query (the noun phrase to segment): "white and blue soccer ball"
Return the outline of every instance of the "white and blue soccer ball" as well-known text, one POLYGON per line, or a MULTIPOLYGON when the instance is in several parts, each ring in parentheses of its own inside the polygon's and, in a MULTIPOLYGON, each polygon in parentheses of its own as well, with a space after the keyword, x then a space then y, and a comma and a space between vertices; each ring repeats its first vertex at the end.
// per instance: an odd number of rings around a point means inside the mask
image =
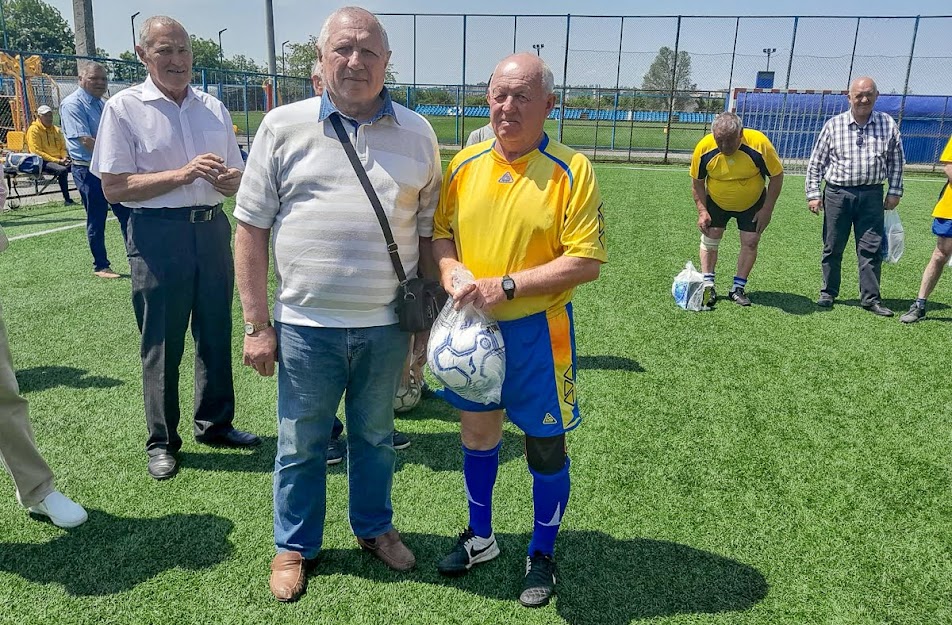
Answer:
POLYGON ((446 387, 465 399, 483 404, 499 403, 505 372, 505 352, 504 343, 498 324, 470 311, 453 311, 451 299, 436 320, 431 331, 427 354, 427 362, 433 375, 446 387))

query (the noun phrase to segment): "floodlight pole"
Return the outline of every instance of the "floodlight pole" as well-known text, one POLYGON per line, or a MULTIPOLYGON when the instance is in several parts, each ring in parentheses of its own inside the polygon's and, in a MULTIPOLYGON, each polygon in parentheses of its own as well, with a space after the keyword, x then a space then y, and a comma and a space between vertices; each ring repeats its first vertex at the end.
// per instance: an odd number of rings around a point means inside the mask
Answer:
POLYGON ((537 56, 541 56, 541 49, 545 47, 543 43, 536 43, 538 44, 533 44, 532 47, 536 50, 537 54, 537 56))
POLYGON ((282 62, 282 73, 287 76, 286 61, 285 47, 291 40, 287 40, 282 42, 281 46, 282 62))
POLYGON ((765 71, 769 72, 769 68, 770 60, 771 55, 778 50, 775 48, 763 48, 763 52, 766 54, 767 58, 766 70, 765 71))
POLYGON ((220 70, 224 68, 224 62, 222 40, 222 33, 228 30, 228 28, 225 28, 218 31, 218 37, 220 57, 220 70))
POLYGON ((132 51, 135 56, 135 48, 137 44, 137 40, 135 28, 135 19, 141 12, 138 11, 131 15, 131 25, 133 44, 132 51))
POLYGON ((273 0, 265 0, 267 40, 268 70, 272 80, 272 106, 277 106, 277 80, 276 69, 275 46, 274 20, 273 13, 273 0))

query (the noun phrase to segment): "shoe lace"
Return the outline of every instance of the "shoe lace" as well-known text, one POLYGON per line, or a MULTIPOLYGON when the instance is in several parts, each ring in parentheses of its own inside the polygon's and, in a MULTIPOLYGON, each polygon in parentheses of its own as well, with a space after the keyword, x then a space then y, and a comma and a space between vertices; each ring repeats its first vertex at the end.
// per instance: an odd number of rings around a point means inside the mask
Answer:
POLYGON ((555 562, 551 556, 543 554, 537 551, 527 559, 527 566, 525 578, 526 587, 550 585, 554 582, 555 572, 555 562))
POLYGON ((471 540, 475 538, 475 534, 473 529, 471 527, 467 527, 467 529, 459 534, 457 545, 460 548, 465 548, 465 545, 471 540))

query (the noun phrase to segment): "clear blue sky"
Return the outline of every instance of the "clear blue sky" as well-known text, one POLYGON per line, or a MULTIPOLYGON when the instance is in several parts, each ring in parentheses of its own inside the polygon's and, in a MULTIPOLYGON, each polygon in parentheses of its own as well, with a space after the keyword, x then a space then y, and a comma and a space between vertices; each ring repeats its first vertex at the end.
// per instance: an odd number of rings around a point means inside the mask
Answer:
MULTIPOLYGON (((626 20, 622 41, 622 63, 617 63, 621 20, 577 18, 573 15, 616 15, 775 16, 805 15, 870 16, 952 15, 950 0, 921 0, 903 3, 868 0, 775 0, 771 3, 744 1, 680 0, 676 3, 557 0, 518 2, 520 15, 564 15, 572 12, 568 84, 637 85, 661 45, 673 47, 676 27, 674 19, 626 20)), ((93 0, 97 44, 114 56, 132 47, 131 13, 141 11, 137 24, 148 15, 163 13, 179 19, 192 34, 214 40, 222 27, 225 55, 244 54, 262 62, 266 60, 265 0, 93 0)), ((462 19, 449 17, 417 19, 416 67, 414 76, 412 19, 384 16, 394 52, 393 59, 400 82, 453 83, 462 82, 462 19)), ((842 88, 848 74, 856 22, 844 19, 812 19, 799 22, 794 67, 790 77, 791 88, 842 88)), ((869 73, 880 78, 882 90, 901 89, 912 38, 912 20, 863 20, 853 75, 869 73)), ((706 90, 727 87, 736 21, 722 18, 683 20, 680 47, 692 53, 693 81, 706 90)), ((765 65, 764 47, 776 48, 770 68, 777 71, 778 86, 784 86, 792 36, 793 20, 743 20, 739 30, 733 85, 743 84, 765 65)), ((952 18, 923 22, 920 31, 911 84, 914 93, 947 92, 952 79, 951 57, 952 18)), ((485 80, 496 60, 513 50, 513 19, 472 17, 467 20, 466 81, 485 80)), ((315 0, 274 0, 276 47, 283 41, 302 42, 318 32, 325 17, 342 2, 315 0)), ((451 1, 369 0, 361 5, 378 13, 472 13, 510 16, 517 5, 510 0, 451 1)), ((564 74, 565 18, 520 18, 516 23, 516 49, 524 50, 539 42, 560 83, 564 74)), ((48 0, 72 24, 72 0, 48 0)))

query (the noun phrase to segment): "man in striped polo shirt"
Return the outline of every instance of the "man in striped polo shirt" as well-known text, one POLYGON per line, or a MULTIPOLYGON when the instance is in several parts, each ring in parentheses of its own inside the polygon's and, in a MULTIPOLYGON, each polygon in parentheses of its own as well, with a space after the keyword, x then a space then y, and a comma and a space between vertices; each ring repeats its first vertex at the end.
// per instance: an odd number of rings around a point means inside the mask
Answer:
POLYGON ((322 548, 326 500, 326 453, 339 401, 345 396, 350 494, 349 518, 359 545, 398 571, 413 568, 415 559, 392 524, 391 491, 395 461, 393 399, 409 346, 409 336, 399 329, 394 308, 398 283, 375 212, 334 129, 335 118, 341 122, 385 211, 407 275, 414 275, 419 267, 435 277, 430 241, 442 177, 437 138, 426 119, 392 101, 383 83, 390 52, 386 32, 372 13, 349 6, 335 11, 324 23, 317 44, 324 84, 324 95, 273 109, 263 120, 253 144, 237 200, 235 250, 237 280, 246 324, 243 360, 262 375, 272 375, 278 362, 278 440, 274 479, 274 535, 277 552, 271 566, 270 590, 279 601, 293 601, 305 590, 306 570, 322 548), (272 245, 277 282, 273 329, 269 324, 268 288, 269 238, 272 245))
POLYGON ((824 210, 822 267, 823 283, 817 305, 823 308, 831 308, 839 294, 842 256, 849 238, 851 229, 855 230, 862 307, 879 316, 892 316, 893 312, 880 302, 881 244, 884 234, 884 210, 895 210, 903 193, 903 175, 904 155, 898 126, 888 114, 872 110, 879 94, 875 81, 868 77, 860 77, 851 83, 848 94, 850 110, 833 117, 825 123, 814 146, 807 170, 806 193, 809 208, 815 215, 824 210), (821 177, 827 183, 821 197, 820 185, 821 177), (882 183, 885 179, 889 185, 884 198, 882 183))

